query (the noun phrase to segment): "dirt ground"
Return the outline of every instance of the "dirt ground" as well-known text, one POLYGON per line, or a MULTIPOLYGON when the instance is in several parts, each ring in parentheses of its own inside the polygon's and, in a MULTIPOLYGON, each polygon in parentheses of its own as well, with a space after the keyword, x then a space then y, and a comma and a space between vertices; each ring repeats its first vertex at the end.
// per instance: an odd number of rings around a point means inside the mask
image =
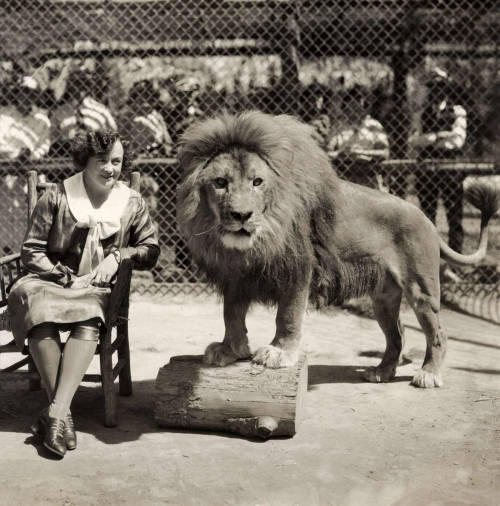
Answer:
MULTIPOLYGON (((159 368, 175 355, 201 353, 205 346, 223 335, 222 308, 214 297, 162 299, 133 297, 131 308, 131 344, 134 396, 119 399, 120 426, 110 429, 102 425, 102 399, 100 388, 82 384, 72 405, 80 444, 62 460, 54 460, 29 434, 28 427, 44 404, 43 393, 28 391, 24 382, 0 386, 0 505, 139 505, 162 504, 189 505, 482 505, 500 505, 500 327, 447 309, 442 312, 442 325, 450 336, 443 388, 425 391, 408 386, 410 378, 420 366, 424 352, 424 338, 412 313, 405 311, 407 363, 399 368, 396 380, 388 384, 372 384, 362 381, 362 369, 376 364, 384 347, 384 339, 375 321, 338 309, 323 313, 311 311, 305 317, 303 347, 308 353, 309 381, 305 413, 297 434, 292 438, 274 439, 262 442, 229 435, 159 429, 153 419, 154 381, 159 368)), ((257 305, 247 321, 252 348, 270 342, 274 329, 274 312, 257 305)))

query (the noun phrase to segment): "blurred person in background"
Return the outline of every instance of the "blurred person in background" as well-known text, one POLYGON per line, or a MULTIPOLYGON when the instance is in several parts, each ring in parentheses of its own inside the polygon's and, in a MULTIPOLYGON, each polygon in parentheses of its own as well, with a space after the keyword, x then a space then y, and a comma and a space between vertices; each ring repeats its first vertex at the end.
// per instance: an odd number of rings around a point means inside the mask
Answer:
POLYGON ((201 83, 195 75, 177 74, 167 80, 166 85, 169 99, 164 105, 162 109, 162 114, 168 126, 173 143, 176 145, 181 135, 191 124, 205 116, 200 104, 201 92, 201 83))
MULTIPOLYGON (((371 116, 381 124, 387 134, 389 145, 390 158, 398 160, 403 160, 408 158, 407 149, 407 142, 410 119, 408 107, 405 99, 402 104, 398 104, 394 92, 390 92, 391 83, 385 80, 373 90, 370 110, 371 116)), ((404 199, 406 197, 408 188, 408 170, 407 165, 400 164, 399 166, 394 166, 384 174, 384 184, 390 193, 404 199)))
MULTIPOLYGON (((173 156, 173 143, 162 115, 160 112, 161 104, 159 91, 155 89, 151 81, 143 80, 133 84, 128 96, 127 106, 124 112, 122 122, 124 131, 131 140, 130 147, 135 156, 147 158, 161 158, 173 156)), ((159 222, 160 217, 167 219, 173 212, 172 205, 167 198, 160 198, 168 194, 168 190, 162 182, 164 178, 162 173, 158 174, 152 173, 143 173, 141 179, 141 194, 147 202, 153 223, 161 242, 165 244, 167 231, 162 233, 159 222)), ((154 277, 161 277, 162 267, 165 262, 163 256, 153 271, 154 277)))
MULTIPOLYGON (((24 76, 6 84, 0 98, 0 160, 7 162, 17 161, 17 164, 9 164, 2 180, 2 197, 0 201, 0 216, 8 217, 10 225, 19 221, 22 227, 25 223, 25 212, 21 209, 26 199, 27 188, 24 175, 26 168, 24 162, 41 160, 48 153, 50 144, 50 121, 46 111, 41 106, 43 105, 42 94, 38 81, 31 76, 24 76)), ((18 247, 14 235, 4 234, 2 241, 2 252, 8 254, 18 247)))
POLYGON ((133 151, 138 155, 159 157, 172 156, 173 142, 164 119, 159 110, 161 108, 159 91, 154 88, 152 82, 143 80, 136 83, 131 88, 127 102, 127 108, 125 122, 127 134, 131 139, 133 151))
POLYGON ((68 73, 65 89, 60 99, 56 103, 50 115, 52 126, 50 156, 70 156, 72 141, 79 132, 86 131, 95 131, 104 129, 117 130, 116 122, 108 107, 102 101, 103 90, 99 87, 96 73, 83 68, 68 73))
MULTIPOLYGON (((192 263, 190 252, 175 227, 176 217, 176 201, 175 192, 180 179, 180 174, 178 164, 172 167, 173 170, 158 180, 159 184, 159 214, 163 220, 159 235, 163 253, 153 273, 156 281, 186 281, 195 282, 199 281, 195 268, 192 263), (171 267, 172 259, 175 264, 171 267), (167 275, 168 270, 171 274, 167 275)), ((162 114, 168 127, 175 148, 183 132, 193 123, 205 116, 200 106, 201 96, 201 83, 197 76, 182 73, 178 73, 166 80, 165 87, 162 91, 163 98, 162 114)))
POLYGON ((9 160, 38 160, 48 153, 50 144, 50 128, 51 124, 47 113, 40 106, 41 92, 37 81, 32 76, 25 76, 18 82, 10 82, 1 98, 0 109, 0 159, 9 160))
MULTIPOLYGON (((437 67, 432 70, 427 83, 427 102, 423 111, 421 121, 421 133, 413 135, 409 138, 409 145, 416 149, 418 160, 433 159, 437 160, 454 159, 462 156, 467 134, 467 113, 460 101, 458 88, 449 78, 445 71, 437 67)), ((448 222, 449 230, 448 243, 455 251, 462 252, 464 233, 462 224, 464 191, 463 186, 464 177, 461 173, 452 171, 428 171, 421 169, 416 171, 416 177, 415 186, 421 209, 436 224, 436 218, 439 195, 443 202, 448 222)))
MULTIPOLYGON (((500 163, 500 71, 496 80, 490 86, 487 96, 487 109, 480 120, 480 124, 478 128, 477 142, 475 144, 475 155, 485 160, 492 160, 500 163)), ((500 176, 492 176, 492 180, 496 182, 497 185, 500 189, 500 176)))
POLYGON ((368 91, 356 85, 345 92, 340 109, 340 114, 338 118, 333 118, 334 122, 331 128, 330 138, 327 147, 329 154, 333 159, 334 166, 338 169, 341 176, 352 182, 383 190, 384 186, 379 163, 389 157, 389 146, 387 134, 380 122, 375 119, 369 114, 368 91))
POLYGON ((330 117, 332 105, 334 102, 334 92, 327 86, 314 81, 302 91, 299 103, 299 115, 303 121, 310 124, 314 128, 313 133, 317 142, 322 148, 326 150, 331 136, 331 122, 330 117))

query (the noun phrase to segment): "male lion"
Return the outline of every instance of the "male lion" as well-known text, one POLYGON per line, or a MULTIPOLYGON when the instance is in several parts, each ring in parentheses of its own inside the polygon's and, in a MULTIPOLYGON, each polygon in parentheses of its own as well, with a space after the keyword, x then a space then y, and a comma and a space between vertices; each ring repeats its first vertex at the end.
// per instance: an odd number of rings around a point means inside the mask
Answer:
POLYGON ((192 125, 181 139, 179 156, 183 177, 178 192, 178 222, 195 261, 223 296, 225 331, 223 343, 210 343, 205 352, 205 362, 219 366, 250 357, 245 318, 251 302, 277 303, 276 330, 274 341, 253 353, 253 361, 272 368, 288 366, 296 363, 303 315, 309 299, 317 305, 336 304, 353 297, 370 294, 377 320, 385 335, 387 344, 381 364, 366 374, 369 381, 386 382, 394 377, 403 347, 403 327, 398 317, 403 293, 414 310, 426 336, 427 346, 423 367, 412 380, 413 385, 427 388, 442 385, 440 370, 445 352, 446 339, 440 327, 438 316, 440 301, 439 270, 441 257, 457 264, 473 264, 484 258, 487 242, 487 222, 499 206, 495 191, 475 186, 471 191, 482 214, 480 244, 477 253, 462 255, 450 249, 438 235, 435 227, 417 207, 397 197, 338 179, 324 151, 313 141, 311 128, 290 116, 273 116, 257 112, 248 112, 234 116, 227 114, 192 125))

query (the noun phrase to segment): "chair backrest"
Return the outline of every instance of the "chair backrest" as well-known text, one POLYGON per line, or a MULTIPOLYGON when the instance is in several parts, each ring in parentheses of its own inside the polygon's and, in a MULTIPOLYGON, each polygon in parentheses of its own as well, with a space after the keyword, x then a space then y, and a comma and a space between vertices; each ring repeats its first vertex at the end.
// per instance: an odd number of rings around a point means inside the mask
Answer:
MULTIPOLYGON (((31 224, 31 218, 33 211, 38 199, 42 192, 56 184, 52 182, 43 182, 39 180, 37 170, 30 170, 27 175, 28 191, 27 197, 28 203, 27 210, 28 208, 28 229, 31 224)), ((134 190, 138 192, 140 191, 140 174, 137 170, 130 173, 130 179, 127 183, 134 190)))

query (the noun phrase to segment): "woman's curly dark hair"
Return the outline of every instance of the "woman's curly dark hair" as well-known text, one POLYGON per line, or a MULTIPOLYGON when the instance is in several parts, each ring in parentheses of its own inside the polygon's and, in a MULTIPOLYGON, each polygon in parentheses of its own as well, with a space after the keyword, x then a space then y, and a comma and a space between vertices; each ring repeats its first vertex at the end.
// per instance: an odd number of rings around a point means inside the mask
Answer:
POLYGON ((133 155, 129 147, 129 142, 122 137, 118 132, 112 130, 104 129, 95 131, 88 131, 77 134, 73 142, 71 151, 74 164, 78 169, 82 170, 85 168, 90 157, 109 152, 114 147, 115 142, 119 140, 122 144, 124 149, 123 160, 120 178, 122 179, 126 178, 131 170, 133 155))

